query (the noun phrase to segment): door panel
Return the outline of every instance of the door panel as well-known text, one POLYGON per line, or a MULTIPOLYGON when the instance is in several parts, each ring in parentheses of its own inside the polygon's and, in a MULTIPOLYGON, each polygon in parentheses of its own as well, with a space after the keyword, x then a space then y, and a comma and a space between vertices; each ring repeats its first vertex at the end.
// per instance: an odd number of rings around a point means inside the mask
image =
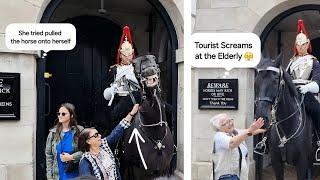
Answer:
MULTIPOLYGON (((121 34, 121 29, 113 23, 105 19, 94 17, 80 17, 66 21, 75 25, 77 32, 77 45, 73 50, 67 51, 53 51, 48 54, 46 66, 46 71, 53 74, 52 78, 46 79, 46 83, 50 86, 51 94, 50 114, 46 116, 47 130, 53 126, 56 118, 55 112, 57 112, 59 105, 64 102, 69 102, 74 104, 76 108, 76 112, 78 116, 78 123, 84 126, 89 127, 96 126, 99 131, 112 130, 108 121, 108 111, 107 104, 103 97, 103 91, 106 87, 107 74, 109 66, 115 63, 116 50, 121 34)), ((49 107, 48 100, 45 105, 49 107)), ((48 92, 46 95, 49 96, 48 92)))

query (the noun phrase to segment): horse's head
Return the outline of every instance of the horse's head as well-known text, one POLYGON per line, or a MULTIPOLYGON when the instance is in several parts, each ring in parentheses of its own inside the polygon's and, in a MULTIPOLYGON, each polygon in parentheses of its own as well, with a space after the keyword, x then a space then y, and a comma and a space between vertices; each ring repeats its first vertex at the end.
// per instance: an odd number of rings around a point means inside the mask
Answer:
POLYGON ((277 99, 280 89, 280 84, 283 78, 283 71, 280 66, 282 59, 282 53, 275 60, 268 58, 262 58, 260 62, 257 67, 257 74, 255 80, 255 118, 263 117, 265 121, 265 128, 270 126, 272 106, 276 103, 277 99))
POLYGON ((138 78, 141 84, 142 88, 143 91, 148 90, 152 90, 156 89, 156 90, 160 91, 160 70, 156 62, 156 57, 153 55, 145 55, 139 57, 134 60, 135 66, 135 71, 138 78))
POLYGON ((156 61, 156 57, 153 55, 145 55, 139 57, 134 60, 135 66, 135 71, 136 75, 139 80, 141 87, 143 96, 143 100, 140 111, 144 118, 144 122, 150 124, 163 123, 166 121, 164 107, 163 102, 161 98, 160 77, 160 70, 156 61))

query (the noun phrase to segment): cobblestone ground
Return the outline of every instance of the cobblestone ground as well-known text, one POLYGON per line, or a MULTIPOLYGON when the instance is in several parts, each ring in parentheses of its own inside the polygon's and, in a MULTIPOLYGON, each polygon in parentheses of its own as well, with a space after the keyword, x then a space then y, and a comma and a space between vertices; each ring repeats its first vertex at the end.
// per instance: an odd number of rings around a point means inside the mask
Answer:
MULTIPOLYGON (((286 166, 285 169, 285 180, 296 180, 296 175, 295 168, 292 166, 286 166)), ((271 166, 269 166, 263 170, 262 179, 265 180, 275 180, 275 176, 273 170, 271 166)), ((312 179, 316 179, 319 180, 320 178, 320 166, 317 166, 315 169, 315 177, 312 179)))

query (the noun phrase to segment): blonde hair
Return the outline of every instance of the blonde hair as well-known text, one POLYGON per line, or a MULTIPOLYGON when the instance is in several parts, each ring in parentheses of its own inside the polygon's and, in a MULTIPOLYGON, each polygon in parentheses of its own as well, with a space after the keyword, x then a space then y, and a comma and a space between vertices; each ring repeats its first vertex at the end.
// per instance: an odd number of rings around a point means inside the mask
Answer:
POLYGON ((219 131, 219 130, 221 127, 221 121, 222 117, 224 117, 228 115, 224 113, 219 113, 221 114, 218 114, 214 116, 210 119, 210 124, 211 126, 214 131, 219 131))

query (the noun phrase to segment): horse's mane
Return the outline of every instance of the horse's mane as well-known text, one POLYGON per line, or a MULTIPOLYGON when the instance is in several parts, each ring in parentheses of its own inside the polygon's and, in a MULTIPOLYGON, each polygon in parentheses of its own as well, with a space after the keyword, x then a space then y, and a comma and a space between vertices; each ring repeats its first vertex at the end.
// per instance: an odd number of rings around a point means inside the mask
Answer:
MULTIPOLYGON (((287 73, 284 69, 283 72, 283 78, 287 85, 290 93, 292 95, 295 97, 298 97, 299 95, 296 89, 296 87, 293 82, 291 77, 288 72, 287 73)), ((280 68, 282 68, 281 66, 280 68)))

